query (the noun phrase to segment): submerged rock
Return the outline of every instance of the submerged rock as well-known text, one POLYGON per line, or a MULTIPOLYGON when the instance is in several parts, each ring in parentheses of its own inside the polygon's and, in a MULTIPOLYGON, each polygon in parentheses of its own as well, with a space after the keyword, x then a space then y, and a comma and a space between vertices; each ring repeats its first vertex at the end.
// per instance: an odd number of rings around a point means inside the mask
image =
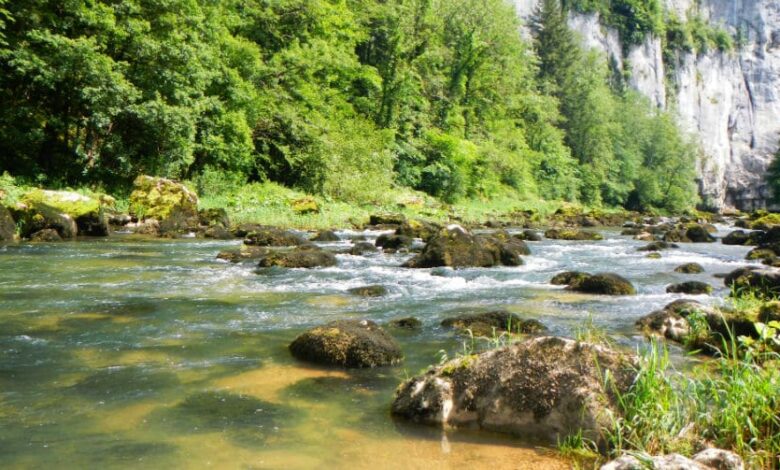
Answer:
POLYGON ((568 289, 578 292, 602 295, 635 295, 636 291, 633 285, 626 279, 616 274, 610 273, 599 273, 585 278, 573 284, 569 285, 568 289))
POLYGON ((503 310, 499 310, 480 313, 466 314, 451 318, 446 319, 441 322, 442 327, 454 328, 463 331, 470 330, 473 335, 490 337, 495 333, 507 332, 521 334, 535 334, 547 331, 547 328, 543 324, 536 320, 530 319, 524 319, 516 314, 503 310))
POLYGON ((350 294, 362 297, 380 297, 386 295, 388 292, 384 286, 380 285, 369 285, 371 286, 366 286, 348 289, 348 291, 350 294))
POLYGON ((616 413, 611 399, 612 388, 604 386, 603 375, 608 370, 614 379, 614 390, 625 392, 634 379, 633 359, 602 346, 554 337, 539 337, 496 350, 452 360, 405 382, 398 388, 392 407, 392 414, 414 421, 440 426, 475 426, 487 430, 508 433, 527 438, 541 439, 553 444, 560 442, 567 436, 582 433, 583 437, 598 442, 603 442, 604 430, 611 426, 610 413, 616 413))
POLYGON ((595 232, 591 232, 575 229, 563 228, 565 229, 549 229, 544 234, 545 238, 551 239, 573 241, 596 241, 603 240, 603 236, 600 234, 595 232))
POLYGON ((691 274, 696 274, 704 272, 704 268, 700 264, 696 263, 686 263, 675 268, 674 271, 678 273, 691 274))
POLYGON ((673 243, 669 243, 664 241, 655 241, 657 242, 652 242, 644 246, 637 249, 637 251, 646 252, 655 251, 659 251, 669 249, 679 248, 679 246, 673 243))
POLYGON ((368 253, 375 253, 379 250, 374 244, 367 242, 358 242, 353 245, 350 250, 350 254, 356 256, 360 256, 364 255, 368 253))
POLYGON ((694 295, 711 294, 713 290, 712 286, 706 283, 697 281, 688 281, 686 282, 670 285, 666 289, 666 293, 680 293, 694 295))
POLYGON ((245 236, 244 242, 246 245, 280 247, 309 245, 308 241, 299 235, 290 231, 277 228, 260 228, 250 232, 245 236))
POLYGON ((342 320, 329 323, 323 326, 314 328, 300 335, 288 347, 295 358, 310 362, 354 368, 374 367, 394 364, 402 361, 402 353, 398 344, 387 332, 374 322, 366 320, 342 320))
POLYGON ((272 252, 260 260, 259 267, 264 268, 272 267, 295 268, 306 268, 329 267, 337 265, 337 259, 333 254, 324 250, 313 247, 298 247, 291 251, 280 251, 272 252))
POLYGON ((406 317, 404 318, 394 319, 389 322, 389 325, 392 327, 402 329, 418 329, 422 327, 422 322, 418 319, 414 317, 406 317))

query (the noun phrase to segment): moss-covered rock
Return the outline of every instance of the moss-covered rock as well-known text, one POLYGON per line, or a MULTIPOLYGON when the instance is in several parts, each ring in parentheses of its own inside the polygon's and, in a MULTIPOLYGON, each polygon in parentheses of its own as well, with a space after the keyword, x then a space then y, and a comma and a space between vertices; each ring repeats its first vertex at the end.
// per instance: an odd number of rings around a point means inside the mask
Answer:
POLYGON ((315 199, 311 197, 305 197, 294 200, 290 203, 291 207, 294 212, 301 215, 319 213, 320 209, 319 205, 315 199))
POLYGON ((551 279, 550 283, 554 285, 561 285, 570 286, 578 283, 591 276, 591 274, 582 272, 574 271, 568 271, 557 274, 551 279))
POLYGON ((570 285, 568 289, 578 292, 601 295, 611 295, 616 296, 635 295, 636 291, 633 285, 626 279, 616 274, 610 273, 600 273, 588 277, 575 284, 570 285))
POLYGON ((746 256, 746 260, 773 260, 777 255, 773 250, 766 248, 757 248, 750 251, 746 256))
POLYGON ((674 271, 678 273, 689 274, 696 274, 704 272, 704 268, 700 264, 696 263, 686 263, 675 268, 674 271))
POLYGON ((20 214, 23 236, 28 236, 34 231, 50 228, 57 230, 60 236, 65 239, 72 238, 77 235, 88 236, 107 236, 109 232, 108 218, 100 199, 95 197, 86 196, 72 191, 55 191, 36 189, 25 194, 21 199, 23 209, 20 214), (72 230, 74 223, 76 228, 72 230))
POLYGON ((362 256, 368 253, 375 253, 379 250, 375 245, 369 242, 362 241, 354 244, 350 249, 350 254, 356 256, 362 256))
POLYGON ((340 241, 340 237, 332 230, 322 230, 317 233, 313 236, 311 240, 317 242, 336 242, 340 241))
POLYGON ((402 235, 388 234, 381 234, 376 241, 376 246, 388 251, 396 251, 404 249, 408 249, 412 247, 415 241, 410 237, 402 235))
POLYGON ((273 252, 269 247, 262 247, 243 245, 239 250, 228 250, 220 252, 217 256, 217 258, 234 263, 245 261, 258 260, 264 258, 273 252))
POLYGON ((760 295, 769 296, 774 296, 780 294, 780 270, 776 269, 756 269, 752 268, 740 268, 735 270, 728 274, 724 280, 726 286, 739 292, 747 290, 751 290, 760 295))
POLYGON ((660 251, 670 249, 675 249, 680 247, 676 244, 663 241, 655 241, 657 242, 652 242, 644 246, 637 249, 637 251, 647 252, 660 251))
POLYGON ((727 245, 736 245, 740 246, 747 245, 756 245, 763 234, 763 233, 752 232, 754 233, 748 233, 742 230, 737 230, 731 232, 722 239, 722 244, 727 245))
POLYGON ((371 215, 369 219, 369 225, 374 226, 401 226, 407 219, 403 214, 381 213, 371 215))
POLYGON ((425 241, 429 240, 441 230, 441 226, 433 223, 417 219, 410 219, 404 221, 396 231, 395 234, 413 238, 419 238, 425 241))
POLYGON ((259 267, 264 268, 274 267, 293 268, 306 268, 329 267, 337 265, 337 259, 333 254, 324 250, 313 247, 299 247, 291 251, 277 251, 269 254, 260 260, 259 267))
POLYGON ((277 228, 260 228, 249 233, 245 237, 244 242, 246 245, 257 246, 284 247, 291 246, 299 246, 308 245, 309 243, 306 239, 294 232, 277 228))
POLYGON ((678 293, 694 295, 708 295, 712 293, 713 287, 707 283, 696 281, 688 281, 686 282, 670 285, 666 289, 666 293, 678 293))
POLYGON ((453 328, 464 332, 468 330, 475 336, 480 336, 491 337, 496 333, 507 332, 518 334, 536 334, 546 332, 547 328, 537 320, 529 319, 524 319, 518 315, 504 310, 498 310, 486 312, 460 315, 452 318, 448 318, 442 321, 441 325, 448 328, 453 328))
POLYGON ((16 224, 9 210, 0 203, 0 243, 8 242, 12 242, 16 240, 16 224))
POLYGON ((59 234, 55 229, 44 229, 34 233, 30 235, 30 242, 44 242, 48 243, 53 242, 59 242, 63 241, 62 237, 59 234))
POLYGON ((771 321, 776 321, 780 322, 780 301, 774 301, 772 302, 768 302, 762 305, 759 310, 758 319, 760 322, 767 323, 771 321))
POLYGON ((289 349, 294 357, 309 362, 353 368, 367 368, 395 364, 401 361, 403 356, 399 345, 387 332, 374 322, 366 320, 342 320, 329 323, 323 326, 314 328, 300 335, 290 344, 289 349))
POLYGON ((565 228, 561 229, 550 229, 544 232, 544 236, 549 239, 573 241, 596 241, 603 240, 603 236, 599 233, 586 231, 570 228, 565 228))
POLYGON ((154 218, 161 222, 173 217, 185 220, 189 228, 197 227, 199 223, 198 202, 197 194, 179 182, 163 178, 141 175, 134 182, 134 189, 130 196, 130 212, 139 219, 154 218))
POLYGON ((420 254, 403 265, 407 267, 414 268, 427 268, 448 266, 456 268, 469 267, 517 266, 523 263, 521 256, 530 252, 526 244, 520 240, 512 237, 490 236, 480 236, 474 235, 457 225, 452 225, 442 230, 428 242, 420 254))
POLYGON ((226 229, 230 227, 230 219, 225 209, 221 208, 202 209, 198 213, 199 221, 200 225, 208 227, 220 226, 226 229))

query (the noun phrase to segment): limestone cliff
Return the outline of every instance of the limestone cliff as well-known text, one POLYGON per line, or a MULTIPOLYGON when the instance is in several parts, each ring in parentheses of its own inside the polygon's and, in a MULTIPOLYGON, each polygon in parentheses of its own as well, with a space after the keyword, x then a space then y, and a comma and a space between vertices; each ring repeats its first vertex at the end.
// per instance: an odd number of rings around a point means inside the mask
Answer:
MULTIPOLYGON (((597 14, 570 13, 569 25, 582 36, 586 46, 601 49, 618 64, 630 70, 630 84, 659 106, 675 110, 679 117, 681 126, 696 135, 701 145, 702 155, 698 163, 700 191, 705 204, 714 208, 731 208, 749 209, 765 206, 770 193, 764 179, 767 168, 780 143, 780 2, 772 0, 666 0, 666 8, 681 18, 689 18, 696 15, 722 27, 740 39, 734 52, 709 51, 701 54, 677 52, 674 59, 664 62, 661 38, 647 36, 642 44, 629 47, 625 55, 618 33, 601 22, 597 14)), ((533 14, 537 0, 515 0, 519 14, 526 19, 533 14)))

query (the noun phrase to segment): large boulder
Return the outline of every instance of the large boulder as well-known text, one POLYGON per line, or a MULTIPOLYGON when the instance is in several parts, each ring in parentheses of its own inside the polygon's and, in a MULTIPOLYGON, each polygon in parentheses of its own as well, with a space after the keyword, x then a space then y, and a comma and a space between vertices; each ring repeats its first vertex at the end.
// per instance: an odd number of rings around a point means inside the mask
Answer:
POLYGON ((218 259, 229 261, 233 263, 238 263, 244 261, 258 260, 267 257, 272 253, 272 249, 267 247, 262 247, 243 245, 237 250, 229 250, 221 251, 217 256, 218 259))
POLYGON ((200 216, 198 210, 199 201, 197 195, 183 184, 169 179, 142 175, 136 178, 134 182, 134 189, 130 196, 130 213, 140 220, 151 218, 157 219, 160 223, 163 232, 171 233, 195 230, 200 225, 200 216))
POLYGON ((763 236, 763 232, 758 232, 748 233, 742 230, 737 230, 730 233, 722 238, 722 244, 727 245, 753 245, 757 244, 759 239, 763 236))
POLYGON ((16 240, 16 224, 9 210, 0 203, 0 243, 7 242, 11 242, 16 240))
POLYGON ((457 225, 451 225, 441 231, 428 242, 420 254, 404 264, 405 267, 418 268, 427 268, 447 266, 455 268, 470 267, 491 267, 500 265, 511 266, 516 266, 523 263, 521 255, 529 252, 527 245, 520 240, 510 237, 503 239, 499 236, 482 236, 474 235, 457 225))
POLYGON ((387 332, 374 322, 365 320, 340 320, 309 330, 299 336, 290 344, 289 348, 293 356, 302 360, 315 363, 353 368, 361 368, 374 367, 394 364, 400 362, 403 356, 399 345, 387 332))
POLYGON ((465 314, 443 320, 440 325, 449 328, 454 328, 461 331, 469 331, 475 336, 492 336, 496 333, 507 332, 518 334, 535 334, 544 332, 548 329, 537 320, 529 319, 524 319, 518 315, 504 310, 498 310, 480 313, 465 314))
POLYGON ((574 271, 568 271, 566 272, 558 273, 551 279, 550 283, 554 285, 560 285, 571 286, 577 284, 581 282, 585 279, 590 277, 591 274, 582 272, 574 271))
POLYGON ((398 388, 392 407, 392 414, 415 421, 444 427, 451 426, 477 427, 487 430, 508 433, 522 437, 538 439, 554 444, 562 441, 565 437, 581 433, 584 438, 599 442, 604 442, 604 431, 611 426, 610 415, 615 413, 613 391, 625 392, 635 377, 633 358, 601 346, 557 337, 538 337, 485 353, 454 359, 405 382, 398 388), (603 378, 607 370, 614 381, 606 387, 603 378))
POLYGON ((599 273, 585 278, 573 284, 569 285, 568 289, 578 292, 601 295, 613 295, 617 296, 628 295, 635 295, 636 291, 633 285, 626 279, 616 274, 610 273, 599 273))
POLYGON ((108 216, 100 199, 69 191, 56 191, 36 189, 25 194, 21 199, 18 217, 21 223, 22 236, 29 237, 32 233, 45 229, 55 229, 62 239, 69 239, 78 235, 87 236, 108 236, 109 230, 108 216))
POLYGON ((711 243, 717 241, 710 233, 710 232, 706 226, 696 224, 692 224, 687 227, 686 232, 686 238, 693 243, 711 243))
POLYGON ((277 228, 270 227, 268 228, 260 228, 247 234, 243 242, 247 245, 256 246, 263 246, 280 247, 308 245, 309 243, 305 238, 293 232, 277 228))

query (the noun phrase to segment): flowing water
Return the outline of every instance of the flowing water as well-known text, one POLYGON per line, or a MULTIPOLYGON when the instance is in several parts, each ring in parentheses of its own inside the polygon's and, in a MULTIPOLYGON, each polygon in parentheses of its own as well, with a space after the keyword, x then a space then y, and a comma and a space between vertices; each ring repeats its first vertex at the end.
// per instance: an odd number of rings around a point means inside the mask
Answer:
MULTIPOLYGON (((234 468, 489 468, 567 468, 550 451, 503 436, 468 431, 450 432, 394 421, 388 412, 394 389, 403 379, 438 361, 441 350, 451 355, 462 348, 463 338, 438 326, 442 319, 460 312, 501 308, 544 322, 554 334, 572 336, 589 318, 629 348, 642 343, 633 326, 635 319, 682 296, 664 293, 668 283, 697 279, 712 283, 718 291, 702 301, 717 302, 725 295, 722 280, 712 277, 745 264, 747 248, 712 244, 684 244, 656 261, 635 250, 643 244, 607 230, 605 242, 534 242, 525 266, 515 268, 406 270, 398 267, 409 255, 338 255, 339 267, 315 270, 255 270, 252 264, 232 265, 214 258, 220 250, 239 247, 240 242, 143 240, 121 235, 104 240, 0 247, 0 452, 3 468, 223 467, 234 468), (407 356, 400 366, 358 371, 313 367, 294 360, 287 351, 287 344, 304 329, 337 318, 366 318, 382 323, 404 316, 416 316, 425 324, 419 332, 391 330, 407 356), (623 274, 638 287, 637 297, 609 298, 570 293, 546 282, 562 270, 607 271, 623 274), (349 296, 348 288, 380 283, 388 288, 389 296, 368 299, 349 296), (702 264, 707 272, 699 275, 675 274, 673 267, 691 260, 702 264)), ((322 245, 334 249, 348 248, 349 241, 322 245)))

